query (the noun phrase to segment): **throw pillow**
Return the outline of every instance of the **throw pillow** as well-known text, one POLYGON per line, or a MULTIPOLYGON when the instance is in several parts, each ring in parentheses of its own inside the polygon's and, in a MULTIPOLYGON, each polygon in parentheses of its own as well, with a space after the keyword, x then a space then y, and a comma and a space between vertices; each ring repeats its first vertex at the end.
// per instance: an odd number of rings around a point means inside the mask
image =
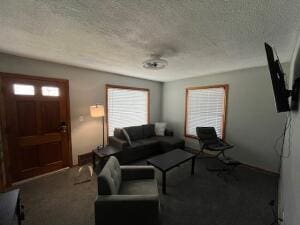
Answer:
POLYGON ((154 124, 145 124, 147 125, 142 125, 143 131, 143 138, 149 138, 155 136, 155 128, 154 124))
POLYGON ((122 131, 129 145, 131 146, 132 144, 131 140, 126 130, 124 129, 122 129, 122 131))
POLYGON ((125 140, 126 140, 126 139, 123 133, 122 128, 115 128, 114 131, 114 136, 120 139, 125 140))
POLYGON ((143 139, 143 131, 142 126, 132 126, 130 127, 125 127, 122 129, 126 130, 126 131, 129 136, 131 140, 131 141, 135 141, 141 139, 143 139))
POLYGON ((155 124, 155 132, 156 136, 165 136, 165 132, 166 126, 167 124, 163 122, 158 122, 156 123, 155 124))

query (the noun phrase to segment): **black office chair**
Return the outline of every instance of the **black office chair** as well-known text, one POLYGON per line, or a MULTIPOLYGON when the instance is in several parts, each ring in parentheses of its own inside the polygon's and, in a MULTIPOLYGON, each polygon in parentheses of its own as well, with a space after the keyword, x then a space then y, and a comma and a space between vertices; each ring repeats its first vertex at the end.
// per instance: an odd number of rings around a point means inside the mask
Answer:
MULTIPOLYGON (((241 164, 240 162, 233 159, 225 155, 225 151, 234 147, 233 145, 227 143, 221 139, 217 137, 217 134, 214 127, 198 127, 197 126, 196 131, 200 146, 200 152, 199 154, 204 152, 204 150, 207 150, 216 153, 212 156, 206 157, 204 158, 217 158, 224 166, 220 168, 208 168, 206 169, 212 172, 217 172, 217 175, 220 176, 224 174, 229 174, 233 175, 234 178, 237 179, 232 173, 237 166, 241 164)), ((224 175, 224 179, 226 179, 225 177, 224 175)))

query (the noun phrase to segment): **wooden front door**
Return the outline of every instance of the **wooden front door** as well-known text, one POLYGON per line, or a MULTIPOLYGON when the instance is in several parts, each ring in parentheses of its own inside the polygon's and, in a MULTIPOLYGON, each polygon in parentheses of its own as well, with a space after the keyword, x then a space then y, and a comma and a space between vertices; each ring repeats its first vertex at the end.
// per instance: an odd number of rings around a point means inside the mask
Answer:
POLYGON ((70 126, 68 81, 64 80, 45 78, 2 74, 2 88, 4 97, 5 115, 5 127, 4 132, 7 143, 8 163, 6 167, 9 171, 10 181, 13 182, 45 173, 63 168, 72 165, 71 149, 70 142, 70 126))

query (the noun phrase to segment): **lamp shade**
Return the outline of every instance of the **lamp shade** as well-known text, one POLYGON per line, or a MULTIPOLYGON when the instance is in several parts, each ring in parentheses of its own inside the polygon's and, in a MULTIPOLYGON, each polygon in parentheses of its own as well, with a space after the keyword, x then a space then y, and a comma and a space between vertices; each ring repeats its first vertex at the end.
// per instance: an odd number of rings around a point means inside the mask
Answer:
POLYGON ((90 113, 91 117, 103 117, 105 116, 104 107, 103 105, 92 105, 94 106, 90 106, 90 113))

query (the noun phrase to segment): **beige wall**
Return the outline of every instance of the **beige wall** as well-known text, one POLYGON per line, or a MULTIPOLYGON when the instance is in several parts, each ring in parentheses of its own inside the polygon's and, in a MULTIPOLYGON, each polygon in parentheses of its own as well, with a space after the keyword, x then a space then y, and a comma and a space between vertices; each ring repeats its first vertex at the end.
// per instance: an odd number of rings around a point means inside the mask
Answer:
MULTIPOLYGON (((189 87, 202 86, 221 84, 229 84, 226 131, 226 139, 235 145, 235 149, 230 152, 232 156, 244 163, 267 170, 278 172, 279 158, 276 154, 273 148, 276 138, 280 136, 284 123, 285 115, 277 113, 274 103, 274 99, 270 76, 267 67, 256 67, 258 68, 245 69, 224 73, 187 79, 164 83, 163 90, 163 120, 168 122, 169 126, 175 130, 176 135, 183 137, 184 132, 185 104, 185 88, 189 87)), ((186 145, 195 148, 199 148, 198 140, 186 138, 186 145)), ((284 64, 285 71, 289 70, 288 64, 284 64)))
POLYGON ((96 71, 69 66, 30 59, 4 54, 0 54, 0 72, 6 72, 40 76, 69 79, 70 91, 71 119, 72 135, 73 159, 73 163, 77 164, 78 155, 89 152, 101 142, 102 132, 100 125, 100 120, 96 118, 90 118, 89 113, 89 106, 96 103, 105 104, 105 84, 111 84, 146 88, 150 89, 150 121, 155 122, 161 120, 161 101, 162 85, 160 82, 156 82, 128 77, 105 72, 96 71), (84 120, 83 122, 78 121, 80 116, 83 116, 84 120))

